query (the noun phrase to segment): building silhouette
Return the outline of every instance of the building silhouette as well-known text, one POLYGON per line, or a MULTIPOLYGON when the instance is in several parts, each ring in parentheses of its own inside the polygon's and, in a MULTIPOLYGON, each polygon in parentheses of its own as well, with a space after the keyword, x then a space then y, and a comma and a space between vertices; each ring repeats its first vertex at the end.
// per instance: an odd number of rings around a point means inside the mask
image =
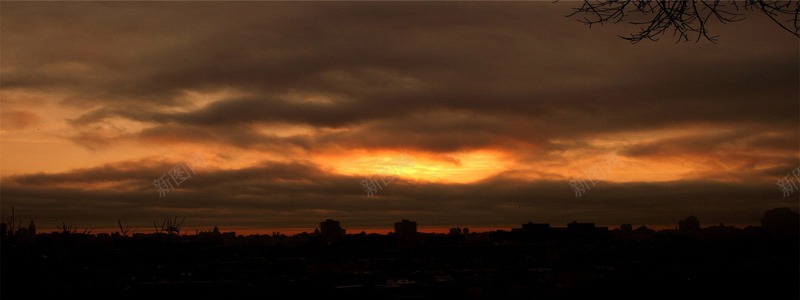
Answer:
POLYGON ((633 232, 633 228, 632 224, 626 224, 621 224, 619 228, 620 229, 615 229, 613 232, 615 238, 624 239, 630 239, 632 236, 633 232))
POLYGON ((693 234, 697 233, 701 231, 699 220, 694 216, 690 216, 685 219, 680 221, 679 222, 679 232, 683 234, 693 234))
POLYGON ((650 239, 655 235, 655 231, 651 229, 650 229, 643 225, 636 229, 632 232, 631 238, 635 240, 641 240, 650 239))
POLYGON ((320 223, 320 227, 321 241, 322 245, 329 245, 334 243, 338 241, 342 237, 346 236, 346 230, 342 229, 339 222, 331 219, 326 219, 326 221, 320 223))
POLYGON ((401 222, 395 222, 395 234, 398 245, 409 245, 420 244, 421 240, 419 235, 417 231, 417 222, 412 222, 404 218, 401 222))
POLYGON ((13 233, 9 232, 10 235, 15 235, 15 237, 22 240, 31 239, 35 238, 36 232, 35 224, 34 223, 32 219, 28 227, 29 228, 22 227, 18 228, 16 232, 13 233))
POLYGON ((764 230, 775 236, 794 236, 796 237, 800 228, 800 218, 797 212, 792 211, 791 208, 783 207, 781 208, 776 208, 765 212, 764 216, 761 220, 761 223, 764 230))
POLYGON ((568 237, 573 238, 585 239, 602 238, 610 238, 610 232, 608 231, 608 227, 599 227, 595 226, 595 223, 579 223, 575 221, 568 223, 565 233, 568 237))
POLYGON ((199 231, 198 236, 199 240, 203 241, 216 242, 221 242, 225 243, 233 241, 236 237, 235 231, 227 232, 221 232, 216 224, 212 231, 208 232, 204 231, 199 231))
POLYGON ((449 234, 452 235, 461 235, 462 233, 460 226, 455 228, 450 228, 449 230, 449 234))

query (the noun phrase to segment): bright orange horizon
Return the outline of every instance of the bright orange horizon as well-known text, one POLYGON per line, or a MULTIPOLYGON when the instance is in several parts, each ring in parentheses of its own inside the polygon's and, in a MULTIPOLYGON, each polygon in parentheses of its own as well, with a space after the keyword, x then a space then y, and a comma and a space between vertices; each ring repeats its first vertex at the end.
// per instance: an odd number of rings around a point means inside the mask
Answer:
MULTIPOLYGON (((235 232, 237 236, 262 235, 271 235, 276 232, 282 235, 291 236, 305 232, 310 234, 313 233, 315 228, 293 228, 259 229, 225 228, 219 228, 221 232, 235 232)), ((363 231, 367 234, 378 234, 385 235, 394 232, 394 228, 344 228, 348 235, 353 234, 359 234, 363 231)), ((514 228, 521 228, 521 225, 514 227, 467 227, 471 233, 483 233, 500 230, 509 231, 514 228)), ((634 229, 644 226, 654 231, 669 230, 677 229, 678 225, 652 225, 632 224, 634 229)), ((446 227, 419 227, 417 232, 426 233, 436 233, 445 234, 449 233, 450 228, 446 227)), ((98 228, 92 230, 91 234, 106 233, 111 234, 119 231, 119 229, 109 228, 98 228)), ((190 229, 188 228, 182 231, 181 235, 193 235, 197 232, 208 232, 213 230, 208 228, 200 229, 190 229)), ((738 228, 745 228, 749 226, 761 226, 756 224, 723 224, 726 226, 732 226, 738 228)), ((44 228, 38 229, 40 233, 51 233, 59 231, 55 228, 49 229, 44 228)), ((606 227, 610 230, 618 229, 619 225, 612 226, 600 225, 595 225, 599 227, 606 227)), ((140 233, 149 234, 154 233, 153 229, 144 231, 137 230, 133 233, 140 233)), ((702 228, 717 226, 720 224, 701 224, 702 228)), ((551 223, 551 228, 566 228, 566 225, 562 226, 553 226, 551 223)), ((466 227, 458 227, 462 229, 466 227)))

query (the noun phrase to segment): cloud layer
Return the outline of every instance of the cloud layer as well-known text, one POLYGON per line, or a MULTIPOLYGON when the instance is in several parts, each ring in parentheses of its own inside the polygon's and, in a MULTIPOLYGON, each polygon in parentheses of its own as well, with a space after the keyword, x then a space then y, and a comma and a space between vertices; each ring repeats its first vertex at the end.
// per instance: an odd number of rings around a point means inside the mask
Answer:
POLYGON ((719 43, 644 42, 632 45, 615 36, 634 29, 621 25, 590 29, 566 17, 574 3, 400 3, 366 2, 285 3, 269 2, 3 3, 0 23, 2 106, 2 214, 14 206, 50 227, 66 219, 92 227, 110 226, 120 217, 142 226, 168 215, 186 215, 198 227, 220 224, 243 228, 312 227, 323 218, 336 218, 354 226, 386 226, 404 217, 432 226, 505 226, 529 221, 563 223, 575 220, 602 223, 673 224, 690 213, 710 222, 757 223, 763 211, 778 206, 797 207, 797 194, 784 198, 774 182, 797 167, 800 146, 799 59, 797 40, 757 14, 740 23, 714 26, 720 37, 719 43), (209 166, 167 197, 159 198, 151 182, 195 150, 207 157, 209 166), (410 153, 418 165, 374 197, 367 197, 359 182, 403 150, 410 153), (578 199, 567 182, 614 150, 626 164, 578 199))

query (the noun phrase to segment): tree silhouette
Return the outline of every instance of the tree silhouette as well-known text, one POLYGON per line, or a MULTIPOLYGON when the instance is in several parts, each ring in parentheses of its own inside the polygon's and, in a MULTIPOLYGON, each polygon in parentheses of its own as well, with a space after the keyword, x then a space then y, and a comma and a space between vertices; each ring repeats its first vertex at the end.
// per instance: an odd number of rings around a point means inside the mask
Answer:
POLYGON ((5 222, 8 226, 7 231, 8 229, 8 234, 9 236, 13 236, 20 227, 21 229, 21 221, 19 221, 19 224, 15 224, 15 213, 13 205, 12 208, 12 213, 10 217, 4 220, 5 222))
POLYGON ((160 225, 154 221, 154 225, 156 234, 161 234, 159 233, 165 232, 169 235, 176 234, 174 235, 179 235, 180 233, 181 226, 185 220, 185 216, 179 223, 176 216, 174 220, 167 218, 165 218, 160 225))
POLYGON ((118 219, 118 223, 120 230, 121 235, 125 238, 127 238, 129 234, 131 234, 135 232, 137 228, 133 228, 129 225, 123 226, 120 219, 118 219))
POLYGON ((800 38, 800 1, 774 1, 752 0, 739 1, 701 0, 679 1, 657 0, 604 0, 596 1, 584 0, 583 4, 572 12, 568 17, 580 15, 584 18, 578 20, 590 26, 597 24, 602 25, 607 22, 617 23, 627 21, 631 24, 640 26, 640 32, 631 34, 630 37, 619 36, 633 43, 646 39, 655 41, 661 35, 671 30, 678 38, 676 42, 689 41, 696 35, 696 43, 704 38, 714 43, 717 37, 709 34, 708 23, 715 20, 723 24, 744 20, 743 11, 750 11, 763 13, 784 30, 800 38))
POLYGON ((64 222, 63 221, 61 226, 57 225, 56 225, 59 230, 58 232, 65 235, 76 234, 88 235, 92 233, 93 229, 84 228, 82 232, 78 227, 72 225, 72 224, 68 225, 64 222))

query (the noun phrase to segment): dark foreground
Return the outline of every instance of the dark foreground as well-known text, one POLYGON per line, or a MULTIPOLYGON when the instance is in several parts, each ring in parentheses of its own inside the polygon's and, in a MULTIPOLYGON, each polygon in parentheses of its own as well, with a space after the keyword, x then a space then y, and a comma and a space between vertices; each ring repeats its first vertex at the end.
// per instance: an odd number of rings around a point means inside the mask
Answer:
POLYGON ((485 243, 399 247, 380 241, 370 243, 345 241, 328 246, 307 245, 291 246, 238 242, 228 243, 187 240, 183 238, 93 240, 91 236, 49 237, 23 243, 2 243, 2 299, 39 299, 45 296, 115 299, 170 298, 213 299, 294 298, 305 299, 328 297, 355 299, 719 299, 798 299, 800 289, 798 237, 775 237, 760 236, 708 239, 680 236, 662 236, 644 240, 624 239, 567 239, 540 241, 492 241, 485 243))

